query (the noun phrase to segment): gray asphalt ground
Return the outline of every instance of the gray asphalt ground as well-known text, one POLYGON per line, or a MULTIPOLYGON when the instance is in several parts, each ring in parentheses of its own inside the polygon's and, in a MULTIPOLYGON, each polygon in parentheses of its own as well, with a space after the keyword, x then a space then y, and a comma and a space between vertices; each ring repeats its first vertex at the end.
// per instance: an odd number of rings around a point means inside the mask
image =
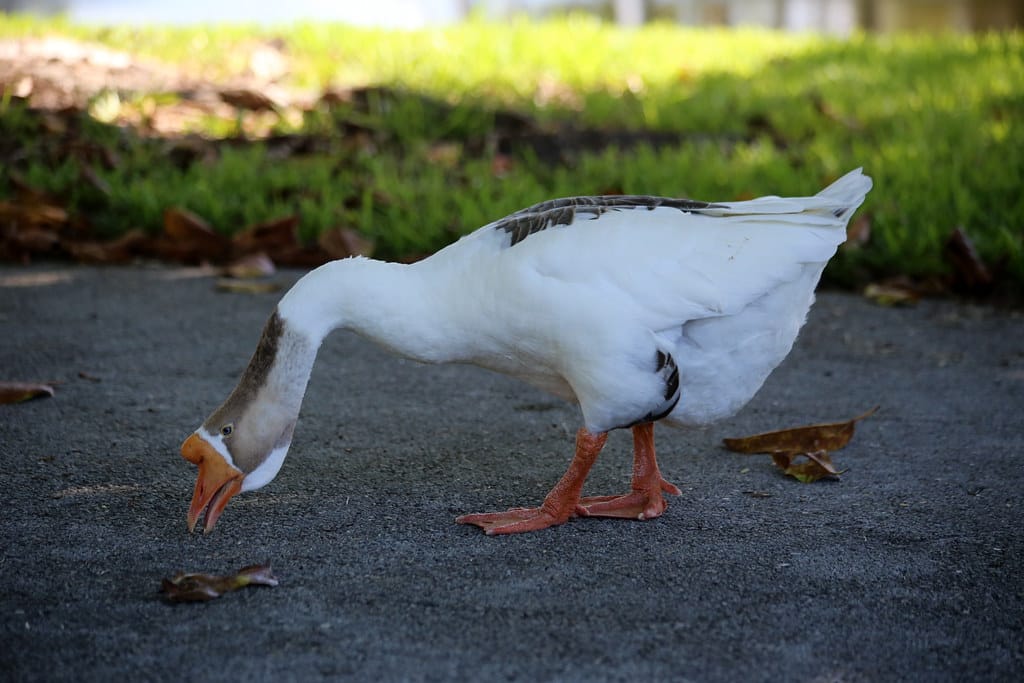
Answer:
MULTIPOLYGON (((662 473, 684 490, 662 518, 649 522, 579 519, 543 532, 495 539, 452 521, 458 514, 537 503, 569 463, 577 418, 574 409, 507 378, 469 367, 430 367, 395 359, 354 335, 337 333, 322 347, 289 459, 273 484, 233 500, 211 536, 188 535, 184 522, 195 472, 176 452, 181 441, 232 389, 279 294, 220 294, 202 271, 155 267, 103 269, 46 265, 0 268, 0 379, 57 381, 55 397, 0 408, 4 503, 0 529, 0 678, 7 680, 710 681, 1018 681, 1024 678, 1024 316, 956 303, 930 300, 910 309, 882 309, 851 295, 823 293, 791 356, 741 415, 705 431, 658 430, 662 473), (876 404, 882 405, 835 460, 849 470, 840 481, 804 485, 780 475, 766 457, 726 453, 721 437, 855 416, 876 404), (157 594, 161 578, 183 570, 221 573, 263 560, 273 562, 280 586, 239 591, 207 604, 168 605, 157 594)), ((628 488, 630 439, 616 433, 587 483, 588 494, 618 493, 628 488)))

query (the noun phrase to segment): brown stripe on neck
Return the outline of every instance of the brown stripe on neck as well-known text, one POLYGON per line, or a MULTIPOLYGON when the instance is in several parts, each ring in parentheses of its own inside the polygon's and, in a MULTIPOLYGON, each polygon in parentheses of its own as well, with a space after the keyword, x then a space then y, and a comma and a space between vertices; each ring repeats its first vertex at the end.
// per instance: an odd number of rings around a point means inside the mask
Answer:
POLYGON ((238 384, 224 403, 208 417, 203 426, 212 433, 217 433, 224 425, 240 419, 246 406, 257 396, 261 388, 265 386, 272 367, 276 360, 284 330, 284 323, 276 308, 265 324, 256 349, 240 379, 238 384))
POLYGON ((265 385, 271 368, 275 362, 284 330, 284 323, 276 308, 265 324, 256 349, 239 384, 239 389, 247 395, 252 396, 258 392, 259 388, 265 385))

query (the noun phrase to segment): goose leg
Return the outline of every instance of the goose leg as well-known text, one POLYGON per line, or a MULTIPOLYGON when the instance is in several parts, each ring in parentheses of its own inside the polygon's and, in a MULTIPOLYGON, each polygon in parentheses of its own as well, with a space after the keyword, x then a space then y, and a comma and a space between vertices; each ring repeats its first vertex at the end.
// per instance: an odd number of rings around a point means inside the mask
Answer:
POLYGON ((593 434, 581 427, 577 434, 575 455, 566 472, 537 508, 515 508, 502 512, 468 514, 455 519, 459 524, 472 524, 480 527, 489 535, 519 533, 541 529, 564 523, 577 512, 577 506, 584 481, 607 439, 607 433, 593 434))
POLYGON ((662 494, 680 495, 681 491, 675 486, 662 478, 656 461, 653 423, 644 423, 632 427, 634 443, 634 461, 631 492, 623 495, 587 497, 580 500, 576 512, 582 516, 617 517, 643 520, 660 516, 668 506, 662 494))

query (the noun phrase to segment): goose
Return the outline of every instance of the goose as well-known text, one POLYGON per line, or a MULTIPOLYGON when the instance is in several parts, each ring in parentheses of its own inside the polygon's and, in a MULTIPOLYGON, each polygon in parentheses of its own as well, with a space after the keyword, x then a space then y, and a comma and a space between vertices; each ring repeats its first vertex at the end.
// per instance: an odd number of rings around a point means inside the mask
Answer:
POLYGON ((662 477, 655 454, 654 423, 696 428, 733 415, 755 395, 773 369, 787 356, 809 311, 822 270, 846 237, 846 225, 873 185, 871 179, 856 168, 814 196, 793 198, 767 196, 745 201, 711 202, 650 196, 587 196, 544 201, 477 229, 425 259, 408 265, 357 257, 332 261, 307 273, 282 297, 264 326, 255 351, 232 393, 183 443, 180 454, 199 469, 187 520, 190 533, 204 516, 203 532, 211 532, 232 496, 264 486, 275 478, 288 452, 318 349, 327 335, 339 328, 353 331, 396 354, 425 363, 468 363, 509 375, 579 406, 581 419, 569 468, 538 506, 464 515, 455 521, 479 527, 489 535, 527 532, 561 524, 574 517, 614 517, 641 520, 656 518, 666 510, 665 494, 680 495, 680 489, 662 477), (612 429, 631 429, 634 449, 631 489, 620 495, 582 497, 582 485, 612 429))

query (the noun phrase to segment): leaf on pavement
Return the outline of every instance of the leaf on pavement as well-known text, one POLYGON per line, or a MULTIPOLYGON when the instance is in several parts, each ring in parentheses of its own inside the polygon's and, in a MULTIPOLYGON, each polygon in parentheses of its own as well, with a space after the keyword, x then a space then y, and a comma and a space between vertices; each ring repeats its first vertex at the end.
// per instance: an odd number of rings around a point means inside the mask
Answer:
POLYGON ((791 476, 804 483, 810 483, 826 477, 837 477, 847 470, 840 471, 836 470, 827 451, 821 450, 807 453, 772 453, 772 460, 785 474, 791 476))
POLYGON ((41 397, 52 397, 54 394, 54 389, 49 384, 35 383, 9 382, 0 382, 0 404, 14 404, 41 397))
POLYGON ((275 274, 275 268, 274 264, 264 251, 244 256, 233 261, 223 270, 228 277, 244 280, 261 278, 275 274))
POLYGON ((283 286, 279 283, 274 281, 247 279, 241 279, 221 278, 217 280, 215 287, 219 291, 232 293, 255 294, 269 293, 279 291, 283 286))
POLYGON ((735 452, 750 454, 759 453, 806 453, 822 450, 833 451, 843 448, 853 436, 855 423, 873 415, 878 410, 877 406, 865 413, 846 422, 826 423, 780 430, 739 438, 727 438, 723 440, 728 449, 735 452))
POLYGON ((199 573, 179 573, 170 579, 164 578, 161 583, 161 590, 166 600, 173 603, 210 601, 226 593, 248 586, 277 586, 279 582, 273 574, 269 565, 252 565, 240 569, 236 573, 223 576, 199 573))
POLYGON ((898 282, 872 283, 867 285, 862 293, 864 297, 881 306, 890 307, 915 305, 920 299, 920 292, 914 287, 898 282))
POLYGON ((727 438, 723 440, 726 447, 731 451, 748 454, 770 454, 775 464, 787 474, 805 483, 816 481, 824 477, 836 477, 844 471, 837 470, 831 460, 829 452, 841 449, 847 445, 853 436, 856 423, 872 415, 878 410, 877 406, 867 412, 845 422, 825 423, 768 432, 740 438, 727 438))

